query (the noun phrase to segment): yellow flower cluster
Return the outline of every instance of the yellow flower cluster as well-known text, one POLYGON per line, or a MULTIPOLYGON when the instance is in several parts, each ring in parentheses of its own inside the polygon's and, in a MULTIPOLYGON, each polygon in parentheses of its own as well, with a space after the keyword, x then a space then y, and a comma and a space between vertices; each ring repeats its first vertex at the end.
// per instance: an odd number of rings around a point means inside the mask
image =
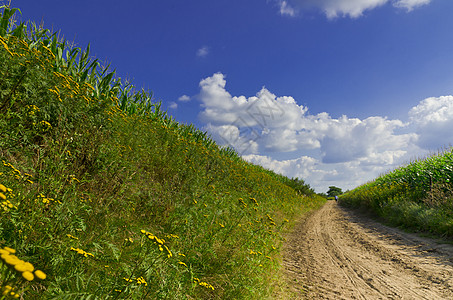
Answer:
POLYGON ((89 196, 85 196, 87 197, 86 199, 84 195, 82 195, 80 201, 83 203, 88 203, 88 202, 92 203, 92 201, 90 197, 89 196))
POLYGON ((179 239, 179 236, 174 234, 169 234, 165 236, 168 238, 172 238, 179 239))
MULTIPOLYGON (((135 278, 136 283, 140 285, 143 284, 145 286, 147 286, 148 285, 146 281, 143 277, 138 277, 140 278, 135 278)), ((128 282, 133 283, 134 281, 134 279, 127 278, 123 277, 124 280, 128 282)))
MULTIPOLYGON (((23 176, 22 173, 10 163, 8 163, 3 160, 3 162, 2 160, 4 166, 7 167, 11 169, 11 173, 14 177, 14 178, 18 180, 22 179, 28 182, 33 184, 33 182, 29 179, 32 178, 32 175, 26 173, 25 172, 23 176)), ((9 191, 11 191, 10 189, 9 191)))
POLYGON ((11 168, 12 172, 16 179, 21 179, 21 172, 17 169, 11 164, 9 163, 4 162, 6 161, 2 161, 4 166, 7 167, 11 168))
POLYGON ((34 121, 33 126, 37 127, 39 131, 43 133, 46 132, 52 128, 51 124, 48 122, 43 120, 37 123, 35 122, 34 121))
POLYGON ((2 200, 6 200, 6 196, 2 193, 5 193, 7 190, 5 186, 1 184, 0 185, 0 197, 2 200))
POLYGON ((66 234, 67 237, 73 239, 78 240, 78 238, 70 234, 66 234))
POLYGON ((10 50, 7 44, 6 45, 6 40, 4 39, 0 36, 0 44, 2 44, 6 51, 12 56, 14 56, 14 55, 10 50))
POLYGON ((186 267, 187 267, 187 264, 181 261, 179 261, 178 264, 183 265, 186 267))
POLYGON ((12 203, 9 201, 4 193, 11 192, 12 192, 12 190, 8 188, 7 188, 2 184, 0 184, 0 200, 4 200, 1 202, 0 203, 1 209, 4 209, 2 210, 7 211, 14 208, 17 209, 17 206, 16 206, 12 203))
POLYGON ((6 285, 3 287, 0 286, 1 295, 5 296, 3 297, 9 296, 16 299, 20 297, 20 295, 15 292, 13 287, 10 286, 10 285, 6 285))
POLYGON ((258 203, 256 199, 252 197, 250 197, 250 199, 257 207, 258 205, 258 203))
POLYGON ((39 202, 41 202, 45 204, 56 203, 62 204, 61 201, 53 199, 54 198, 48 198, 43 195, 44 194, 39 194, 38 197, 39 202))
POLYGON ((7 211, 13 208, 16 209, 17 209, 17 206, 13 205, 9 200, 5 200, 0 203, 1 208, 5 211, 7 211))
POLYGON ((262 255, 262 252, 258 251, 254 252, 256 251, 250 250, 250 255, 262 255))
POLYGON ((276 226, 275 225, 277 224, 275 222, 269 214, 266 215, 269 221, 270 221, 270 225, 276 226))
POLYGON ((76 175, 69 175, 67 180, 68 180, 69 183, 73 183, 71 182, 77 181, 79 183, 81 182, 74 176, 76 175))
POLYGON ((15 256, 16 250, 8 247, 4 247, 3 249, 0 249, 1 259, 8 265, 12 267, 17 271, 21 273, 22 277, 28 281, 34 280, 35 276, 39 279, 46 279, 46 274, 40 270, 35 270, 34 266, 30 263, 22 260, 15 256))
POLYGON ((194 282, 201 286, 205 287, 206 288, 214 290, 214 288, 211 284, 204 282, 200 281, 200 279, 196 278, 194 278, 194 282))
POLYGON ((39 112, 39 108, 37 106, 33 105, 27 105, 26 108, 28 109, 28 113, 30 116, 35 115, 38 110, 39 112))
POLYGON ((39 124, 42 128, 43 131, 46 131, 52 128, 51 124, 48 122, 43 120, 39 122, 39 124))
POLYGON ((147 286, 147 282, 146 281, 143 277, 138 277, 140 278, 136 278, 137 283, 141 285, 141 284, 145 284, 143 285, 147 286))
POLYGON ((79 254, 85 256, 83 257, 87 257, 89 256, 93 257, 95 256, 91 253, 90 253, 78 248, 75 248, 71 247, 70 250, 73 251, 77 252, 79 254))
POLYGON ((49 89, 49 91, 55 94, 60 102, 62 102, 62 100, 60 96, 60 92, 58 88, 55 86, 55 89, 49 89))
POLYGON ((159 249, 161 252, 165 249, 167 252, 167 257, 170 258, 173 256, 173 255, 169 248, 164 244, 165 242, 165 240, 164 239, 160 239, 156 236, 151 233, 146 231, 142 229, 141 232, 141 233, 145 235, 157 245, 158 245, 159 249))

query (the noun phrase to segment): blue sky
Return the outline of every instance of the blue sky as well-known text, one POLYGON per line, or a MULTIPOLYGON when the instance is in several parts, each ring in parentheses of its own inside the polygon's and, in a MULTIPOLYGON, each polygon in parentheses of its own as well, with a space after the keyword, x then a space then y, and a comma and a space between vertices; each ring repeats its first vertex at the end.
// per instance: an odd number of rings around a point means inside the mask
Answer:
POLYGON ((325 192, 331 184, 348 190, 406 162, 453 143, 453 47, 453 0, 197 0, 103 1, 12 0, 12 6, 22 9, 22 20, 44 21, 45 27, 60 30, 66 39, 83 48, 89 43, 96 58, 110 63, 120 77, 130 79, 137 87, 152 90, 155 96, 179 122, 192 123, 209 132, 219 143, 233 146, 248 160, 289 176, 302 178, 319 192, 325 192))

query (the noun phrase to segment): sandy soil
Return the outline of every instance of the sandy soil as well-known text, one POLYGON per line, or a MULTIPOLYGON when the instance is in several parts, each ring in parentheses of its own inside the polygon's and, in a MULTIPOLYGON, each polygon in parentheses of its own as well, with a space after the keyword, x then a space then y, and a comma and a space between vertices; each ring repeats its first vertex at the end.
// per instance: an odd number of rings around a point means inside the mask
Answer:
POLYGON ((334 201, 328 201, 323 207, 301 222, 287 239, 283 257, 288 290, 291 299, 453 299, 453 245, 440 243, 433 240, 406 233, 394 228, 387 227, 356 212, 344 209, 334 201))

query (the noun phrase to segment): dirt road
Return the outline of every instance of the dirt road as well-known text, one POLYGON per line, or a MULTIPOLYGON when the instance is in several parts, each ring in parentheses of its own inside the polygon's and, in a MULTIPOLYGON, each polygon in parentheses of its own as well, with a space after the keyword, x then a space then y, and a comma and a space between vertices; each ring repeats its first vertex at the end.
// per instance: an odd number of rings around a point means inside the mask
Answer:
POLYGON ((292 298, 297 299, 453 299, 453 246, 449 244, 440 244, 433 240, 402 232, 396 229, 387 227, 360 214, 340 207, 333 201, 328 201, 324 206, 298 225, 292 235, 288 237, 284 254, 285 273, 292 298))

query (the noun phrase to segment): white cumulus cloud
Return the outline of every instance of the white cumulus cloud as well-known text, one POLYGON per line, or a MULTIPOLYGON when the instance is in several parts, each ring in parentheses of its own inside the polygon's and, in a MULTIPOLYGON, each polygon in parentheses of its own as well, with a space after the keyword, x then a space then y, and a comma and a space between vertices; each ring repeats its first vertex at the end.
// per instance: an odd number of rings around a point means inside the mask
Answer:
POLYGON ((334 118, 325 112, 314 115, 309 113, 308 108, 298 104, 294 98, 289 96, 277 96, 264 87, 252 96, 233 96, 227 89, 225 76, 221 73, 217 73, 200 81, 200 92, 197 98, 201 101, 200 120, 206 124, 205 128, 219 144, 233 147, 247 160, 273 170, 286 176, 302 178, 319 191, 334 185, 345 188, 352 188, 417 157, 425 155, 429 151, 453 144, 453 96, 432 97, 422 100, 408 112, 409 122, 378 116, 373 116, 362 119, 345 116, 334 118))
POLYGON ((242 156, 244 159, 254 164, 260 165, 277 173, 293 178, 297 177, 302 179, 306 178, 312 174, 317 163, 318 163, 316 159, 311 157, 305 156, 300 157, 296 159, 288 160, 275 160, 268 156, 252 154, 242 156))
MULTIPOLYGON (((254 149, 259 152, 292 152, 298 150, 304 150, 319 149, 323 162, 332 163, 351 161, 385 151, 399 149, 406 146, 416 138, 415 134, 396 134, 395 131, 407 125, 398 120, 388 120, 382 117, 371 117, 364 120, 343 116, 337 119, 333 119, 326 113, 321 113, 317 115, 310 115, 307 108, 298 104, 293 97, 285 96, 278 97, 264 87, 254 96, 232 96, 226 89, 226 78, 221 72, 200 81, 200 97, 203 109, 199 115, 201 120, 210 126, 211 132, 218 126, 217 134, 221 133, 225 126, 235 126, 239 135, 254 141, 254 149)), ((224 138, 219 142, 225 142, 231 139, 224 138)), ((229 129, 224 131, 226 136, 230 133, 229 129)))
POLYGON ((196 55, 199 57, 204 57, 208 55, 210 51, 209 47, 205 46, 201 47, 201 48, 197 50, 196 55))
POLYGON ((394 6, 407 9, 407 11, 410 11, 420 6, 428 4, 432 1, 430 0, 399 0, 394 2, 394 6))
POLYGON ((431 97, 423 100, 409 111, 409 116, 411 121, 416 127, 416 133, 419 135, 418 144, 422 148, 431 150, 445 146, 453 145, 453 96, 442 96, 440 97, 431 97))
POLYGON ((393 151, 406 148, 416 140, 416 135, 412 133, 404 134, 395 134, 396 130, 406 126, 399 120, 391 120, 381 117, 370 117, 363 120, 355 119, 350 119, 345 116, 338 119, 330 119, 329 128, 321 141, 321 149, 323 162, 328 163, 333 163, 353 161, 360 159, 366 159, 374 157, 386 151, 393 151))
POLYGON ((183 95, 179 97, 178 100, 179 101, 183 102, 187 102, 191 100, 191 97, 187 95, 183 95))
POLYGON ((403 8, 410 12, 413 9, 423 5, 429 4, 432 0, 289 0, 284 2, 294 10, 294 8, 306 9, 313 8, 321 10, 329 19, 333 18, 347 16, 354 18, 362 16, 365 11, 374 9, 389 3, 398 8, 403 8))
POLYGON ((296 10, 286 1, 279 1, 278 4, 280 8, 280 14, 282 15, 286 15, 292 17, 296 16, 296 10))

